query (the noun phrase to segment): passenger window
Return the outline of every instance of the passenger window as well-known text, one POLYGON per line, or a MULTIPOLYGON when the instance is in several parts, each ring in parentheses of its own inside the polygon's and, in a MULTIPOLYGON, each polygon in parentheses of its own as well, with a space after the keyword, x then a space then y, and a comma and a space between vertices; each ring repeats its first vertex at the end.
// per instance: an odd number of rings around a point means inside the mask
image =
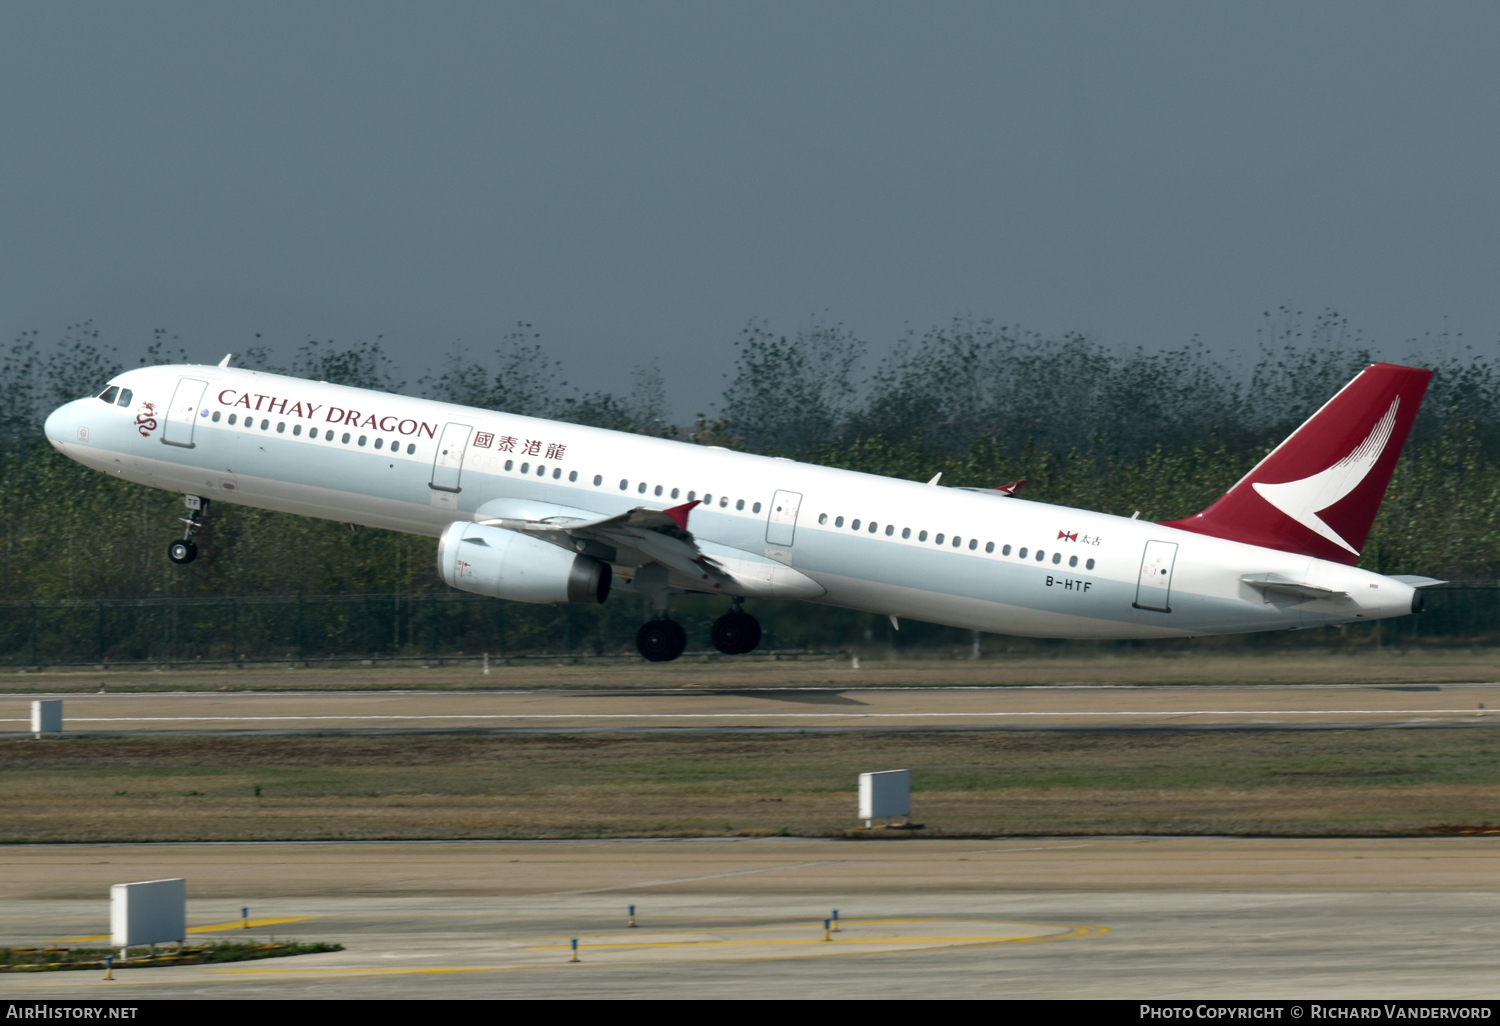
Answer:
POLYGON ((719 507, 723 508, 727 507, 729 501, 727 497, 721 496, 719 500, 719 507))
POLYGON ((620 490, 624 491, 628 489, 628 480, 622 479, 619 485, 620 490))
POLYGON ((546 469, 544 465, 538 465, 536 473, 538 477, 544 477, 546 469))
POLYGON ((885 529, 885 534, 888 538, 894 534, 894 525, 887 525, 885 529))
POLYGON ((923 530, 919 532, 918 539, 919 541, 924 542, 928 539, 928 532, 923 530))
POLYGON ((132 389, 123 388, 120 393, 116 405, 123 407, 128 407, 132 404, 133 394, 132 389))
POLYGON ((1069 558, 1069 564, 1070 568, 1076 567, 1078 564, 1078 558, 1076 555, 1069 558))
MULTIPOLYGON (((315 428, 309 429, 309 439, 316 440, 319 436, 319 430, 315 428)), ((230 423, 233 423, 233 416, 231 415, 230 423)))
POLYGON ((641 482, 637 489, 639 494, 645 494, 648 486, 646 482, 641 482))
POLYGON ((855 519, 851 521, 851 529, 855 531, 859 531, 861 524, 861 519, 855 519))
POLYGON ((953 536, 951 544, 955 548, 960 547, 961 541, 962 539, 958 536, 953 536))
POLYGON ((656 485, 654 491, 654 496, 660 497, 663 493, 664 490, 662 485, 656 485))
POLYGON ((844 524, 844 519, 841 515, 835 518, 835 526, 841 528, 844 524))
POLYGON ((877 533, 878 523, 871 521, 868 526, 868 532, 872 534, 877 533))
POLYGON ((520 469, 520 473, 524 475, 529 474, 530 470, 530 466, 529 462, 521 463, 520 469))
POLYGON ((670 497, 674 500, 678 498, 680 494, 680 490, 677 488, 673 488, 670 493, 670 497))
POLYGON ((1085 563, 1086 569, 1090 570, 1094 569, 1095 565, 1095 561, 1093 558, 1089 558, 1085 563))
POLYGON ((359 436, 357 444, 361 447, 365 446, 367 442, 367 436, 359 436))
POLYGON ((577 481, 578 475, 577 471, 571 471, 569 474, 569 479, 570 483, 577 481))
POLYGON ((342 444, 348 444, 350 440, 351 436, 348 432, 342 434, 342 444))
POLYGON ((687 501, 694 501, 696 497, 696 492, 691 490, 687 494, 687 501))
POLYGON ((970 539, 969 543, 968 548, 972 551, 976 549, 978 544, 977 539, 970 539))
POLYGON ((1008 543, 1002 547, 1002 555, 1007 556, 1011 554, 1012 549, 1010 545, 1008 543))
POLYGON ((1023 559, 1027 558, 1028 552, 1028 548, 1022 546, 1018 553, 1018 558, 1023 559))
POLYGON ((262 419, 260 427, 262 431, 268 430, 270 423, 268 419, 262 419))
POLYGON ((285 422, 278 422, 277 427, 277 433, 285 433, 285 422))
MULTIPOLYGON (((593 479, 593 485, 597 487, 602 484, 602 475, 595 475, 593 479)), ((509 461, 507 461, 507 469, 509 469, 509 461)))
MULTIPOLYGON (((302 426, 299 424, 293 426, 293 432, 294 437, 300 436, 302 432, 302 426)), ((215 414, 215 419, 217 418, 217 414, 215 414)))
POLYGON ((415 453, 416 447, 414 443, 409 443, 407 447, 407 454, 410 455, 415 453))
POLYGON ((993 542, 987 542, 986 545, 985 550, 987 554, 993 553, 995 546, 993 542))
POLYGON ((508 472, 512 471, 514 467, 514 460, 506 460, 504 464, 504 470, 508 472))
POLYGON ((908 526, 908 528, 903 528, 901 537, 904 539, 909 539, 911 535, 911 530, 908 526))
POLYGON ((214 411, 211 418, 212 422, 217 423, 221 420, 221 411, 214 411))
MULTIPOLYGON (((552 476, 554 480, 560 479, 562 473, 561 468, 554 468, 552 476)), ((576 473, 572 476, 576 479, 576 473)))
POLYGON ((99 397, 105 404, 114 404, 120 390, 118 386, 109 386, 99 397))
POLYGON ((818 520, 818 525, 824 525, 827 523, 828 517, 826 513, 824 513, 819 515, 818 520))
POLYGON ((1036 561, 1041 562, 1043 561, 1045 556, 1045 552, 1041 550, 1037 550, 1035 557, 1036 561))
POLYGON ((761 503, 757 502, 753 504, 752 511, 754 513, 759 513, 761 510, 761 503))
POLYGON ((1059 552, 1054 552, 1052 559, 1052 562, 1055 566, 1061 562, 1062 554, 1059 552))
POLYGON ((745 500, 741 499, 736 501, 736 507, 735 507, 737 511, 743 511, 745 504, 745 500))
POLYGON ((942 545, 946 536, 942 532, 936 535, 934 540, 936 545, 942 545))

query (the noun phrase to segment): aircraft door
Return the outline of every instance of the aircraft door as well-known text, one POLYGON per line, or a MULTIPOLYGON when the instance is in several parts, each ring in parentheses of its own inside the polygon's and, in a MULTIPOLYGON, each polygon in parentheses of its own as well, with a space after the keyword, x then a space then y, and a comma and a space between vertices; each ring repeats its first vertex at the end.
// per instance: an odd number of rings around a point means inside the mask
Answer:
POLYGON ((795 492, 778 490, 774 493, 767 523, 766 542, 771 545, 788 546, 793 544, 796 523, 802 495, 795 492))
POLYGON ((430 487, 436 490, 456 493, 460 491, 460 478, 466 447, 473 428, 469 425, 449 423, 444 428, 437 447, 430 487))
POLYGON ((1171 613, 1169 600, 1173 568, 1178 545, 1174 543, 1153 540, 1146 543, 1138 580, 1138 588, 1134 608, 1171 613))
POLYGON ((193 438, 195 425, 200 411, 201 401, 208 384, 204 379, 180 378, 168 408, 162 435, 162 443, 189 448, 194 446, 193 438))

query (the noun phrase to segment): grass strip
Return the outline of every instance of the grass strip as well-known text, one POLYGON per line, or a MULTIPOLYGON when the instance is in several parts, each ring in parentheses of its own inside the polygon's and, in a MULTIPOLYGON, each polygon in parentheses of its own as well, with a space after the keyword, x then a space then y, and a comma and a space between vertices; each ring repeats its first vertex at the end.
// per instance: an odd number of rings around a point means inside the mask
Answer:
POLYGON ((1019 731, 682 735, 592 735, 172 736, 0 742, 0 777, 7 793, 0 842, 657 837, 664 836, 854 836, 858 773, 905 767, 913 773, 913 813, 927 837, 1045 834, 1409 835, 1490 832, 1500 823, 1500 727, 1428 729, 1058 732, 1019 731))
POLYGON ((186 946, 179 951, 123 960, 119 959, 113 948, 0 948, 0 972, 33 972, 105 969, 107 957, 114 956, 113 968, 117 970, 136 968, 244 961, 344 950, 342 944, 271 941, 263 943, 222 941, 207 945, 186 946))

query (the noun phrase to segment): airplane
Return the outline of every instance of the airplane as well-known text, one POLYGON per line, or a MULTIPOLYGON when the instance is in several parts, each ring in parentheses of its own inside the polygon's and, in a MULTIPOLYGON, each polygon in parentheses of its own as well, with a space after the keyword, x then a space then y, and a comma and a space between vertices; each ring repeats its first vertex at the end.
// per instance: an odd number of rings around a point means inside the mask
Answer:
POLYGON ((239 368, 218 364, 152 366, 117 374, 97 395, 69 402, 48 415, 44 432, 56 449, 93 470, 184 495, 186 531, 167 550, 173 563, 189 564, 211 502, 227 502, 438 538, 439 576, 453 588, 517 602, 599 604, 616 590, 646 596, 656 615, 640 629, 636 645, 645 659, 663 663, 683 654, 687 635, 668 613, 673 595, 723 595, 727 609, 713 624, 712 643, 724 654, 745 654, 758 646, 762 631, 746 600, 802 600, 903 618, 1009 635, 1077 639, 1152 639, 1295 629, 1396 617, 1419 612, 1429 577, 1380 575, 1355 566, 1432 374, 1430 370, 1372 363, 1210 507, 1186 519, 1159 523, 1029 501, 1013 495, 1020 481, 989 490, 909 481, 239 368))

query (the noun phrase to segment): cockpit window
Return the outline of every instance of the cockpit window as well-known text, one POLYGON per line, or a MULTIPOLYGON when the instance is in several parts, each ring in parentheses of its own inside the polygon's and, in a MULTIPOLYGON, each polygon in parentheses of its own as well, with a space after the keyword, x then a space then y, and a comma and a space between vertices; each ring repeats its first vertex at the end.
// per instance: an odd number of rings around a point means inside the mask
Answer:
POLYGON ((130 407, 133 397, 133 391, 127 388, 121 390, 117 403, 120 407, 130 407))
POLYGON ((115 402, 120 390, 118 386, 109 386, 97 397, 109 405, 115 402))

